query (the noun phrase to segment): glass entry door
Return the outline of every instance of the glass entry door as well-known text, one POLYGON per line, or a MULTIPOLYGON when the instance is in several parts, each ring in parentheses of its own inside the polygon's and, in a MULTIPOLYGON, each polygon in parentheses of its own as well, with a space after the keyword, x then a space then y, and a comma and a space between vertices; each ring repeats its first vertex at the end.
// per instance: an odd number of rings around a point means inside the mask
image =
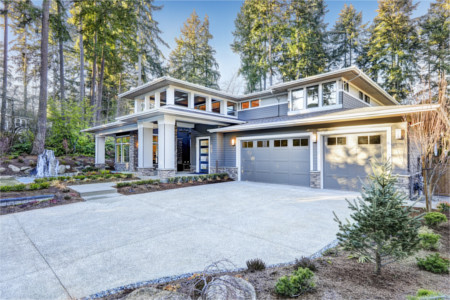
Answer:
POLYGON ((209 139, 200 139, 199 142, 199 172, 202 173, 206 173, 206 175, 209 171, 209 139))

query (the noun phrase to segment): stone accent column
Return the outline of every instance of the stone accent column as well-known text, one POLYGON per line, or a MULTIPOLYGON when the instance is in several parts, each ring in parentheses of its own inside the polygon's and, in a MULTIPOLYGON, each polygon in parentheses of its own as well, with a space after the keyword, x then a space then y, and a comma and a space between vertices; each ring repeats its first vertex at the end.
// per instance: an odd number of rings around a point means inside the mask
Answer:
POLYGON ((176 172, 175 159, 175 117, 165 115, 164 117, 158 120, 158 176, 163 180, 169 177, 174 176, 176 172))
POLYGON ((105 137, 103 136, 96 135, 95 138, 95 167, 100 168, 104 168, 105 166, 105 137))
POLYGON ((153 175, 153 131, 154 123, 139 123, 138 126, 138 172, 144 175, 153 175))
POLYGON ((130 157, 129 158, 129 162, 128 171, 133 172, 136 170, 137 164, 138 154, 138 150, 136 146, 137 139, 137 135, 134 131, 133 133, 130 133, 130 143, 129 148, 130 146, 129 153, 130 157))
POLYGON ((397 189, 404 193, 409 197, 411 197, 412 191, 411 175, 399 175, 393 174, 397 176, 397 182, 395 185, 397 189))
POLYGON ((319 171, 310 171, 310 187, 312 188, 316 188, 320 189, 321 187, 321 172, 319 171))

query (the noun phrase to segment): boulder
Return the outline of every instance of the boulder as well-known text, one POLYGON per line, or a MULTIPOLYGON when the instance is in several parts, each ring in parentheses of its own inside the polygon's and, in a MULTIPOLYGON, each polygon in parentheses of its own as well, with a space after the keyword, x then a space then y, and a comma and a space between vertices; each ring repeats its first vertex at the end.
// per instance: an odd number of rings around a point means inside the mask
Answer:
POLYGON ((6 172, 6 168, 2 167, 0 167, 0 173, 4 172, 5 170, 6 172))
POLYGON ((210 282, 209 286, 206 291, 206 299, 211 300, 256 300, 256 293, 254 288, 252 284, 241 278, 231 276, 227 275, 224 275, 215 280, 210 282))
POLYGON ((190 300, 192 299, 188 296, 180 293, 175 292, 162 290, 151 287, 145 287, 136 290, 129 294, 125 299, 128 300, 190 300))
POLYGON ((58 174, 64 174, 66 170, 66 166, 64 165, 59 165, 58 168, 58 174))
POLYGON ((8 165, 8 168, 12 171, 18 173, 16 172, 20 172, 20 168, 13 165, 8 165))
POLYGON ((67 165, 65 166, 66 170, 70 170, 71 166, 69 165, 67 165))
POLYGON ((23 166, 25 167, 21 167, 20 170, 21 171, 26 171, 32 168, 28 166, 23 166))

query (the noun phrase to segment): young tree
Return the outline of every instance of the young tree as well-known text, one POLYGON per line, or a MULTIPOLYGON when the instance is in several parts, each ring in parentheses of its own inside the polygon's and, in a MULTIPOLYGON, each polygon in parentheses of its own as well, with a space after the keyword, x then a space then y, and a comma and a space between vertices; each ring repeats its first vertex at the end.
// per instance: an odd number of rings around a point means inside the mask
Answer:
POLYGON ((358 201, 347 201, 352 212, 351 216, 353 222, 348 221, 345 223, 338 218, 334 212, 335 220, 339 224, 338 240, 344 248, 356 254, 364 256, 374 263, 376 274, 380 276, 382 267, 387 264, 409 256, 418 249, 419 241, 418 230, 421 225, 420 220, 421 216, 411 217, 410 214, 413 210, 413 206, 403 207, 406 196, 398 191, 395 186, 397 179, 391 174, 391 166, 389 162, 372 164, 373 174, 369 176, 370 182, 364 186, 358 201))
POLYGON ((362 37, 366 26, 362 22, 362 12, 357 12, 352 4, 348 5, 344 3, 344 7, 340 13, 339 17, 330 33, 331 37, 330 49, 331 51, 330 58, 331 64, 339 68, 342 67, 348 67, 354 64, 360 52, 362 37))
POLYGON ((416 23, 411 17, 413 11, 417 5, 413 5, 412 0, 379 0, 378 13, 370 30, 370 37, 366 54, 370 64, 368 71, 374 80, 380 82, 387 92, 400 102, 406 98, 409 94, 410 87, 414 81, 416 73, 416 52, 418 49, 418 34, 416 30, 416 23))
MULTIPOLYGON (((431 93, 422 93, 424 98, 417 101, 422 104, 435 105, 439 108, 410 115, 405 117, 405 121, 411 124, 409 130, 409 139, 414 147, 416 153, 420 159, 421 167, 417 171, 421 171, 423 179, 423 189, 425 197, 427 211, 431 211, 432 207, 432 195, 433 195, 440 177, 445 173, 450 163, 450 125, 448 108, 447 83, 443 77, 440 84, 438 102, 434 100, 431 93)), ((431 83, 428 88, 432 89, 431 83)))
POLYGON ((326 7, 323 0, 299 0, 287 2, 287 6, 284 12, 284 23, 285 25, 283 41, 281 45, 281 53, 278 62, 279 70, 284 81, 293 80, 309 76, 315 75, 324 71, 326 67, 327 55, 325 50, 326 36, 326 25, 324 22, 324 18, 326 11, 326 7))
POLYGON ((44 150, 46 137, 47 117, 47 102, 48 58, 48 51, 49 29, 49 14, 50 0, 43 0, 42 15, 41 42, 41 55, 40 78, 39 106, 38 113, 37 130, 33 144, 32 154, 36 155, 41 154, 44 150))
POLYGON ((208 43, 213 38, 209 31, 209 23, 207 15, 202 23, 195 11, 189 17, 181 30, 181 37, 176 39, 177 46, 170 55, 169 69, 171 76, 194 83, 218 89, 218 80, 220 76, 218 69, 218 65, 214 57, 215 51, 208 43))

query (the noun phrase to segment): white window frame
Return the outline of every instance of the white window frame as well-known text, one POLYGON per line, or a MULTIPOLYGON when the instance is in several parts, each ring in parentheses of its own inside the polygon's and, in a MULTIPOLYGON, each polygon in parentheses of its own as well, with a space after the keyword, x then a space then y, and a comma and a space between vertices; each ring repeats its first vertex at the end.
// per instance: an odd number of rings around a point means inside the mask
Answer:
POLYGON ((211 159, 212 149, 211 145, 210 136, 202 136, 200 137, 196 137, 196 173, 199 173, 200 171, 200 155, 199 151, 200 147, 199 141, 202 139, 208 139, 208 174, 211 174, 211 159))
POLYGON ((128 145, 129 148, 131 144, 131 136, 129 135, 124 135, 122 136, 116 136, 114 141, 115 143, 115 163, 124 164, 126 164, 130 162, 130 156, 132 155, 131 150, 132 149, 129 149, 129 153, 128 162, 125 162, 124 159, 124 145, 128 145), (128 137, 130 138, 129 142, 125 143, 121 142, 122 143, 117 143, 117 139, 120 138, 125 138, 123 137, 128 137), (120 151, 121 151, 120 155, 121 161, 118 161, 117 150, 117 145, 120 145, 120 151))
POLYGON ((288 100, 289 106, 288 115, 303 114, 318 111, 330 110, 343 107, 339 100, 339 93, 340 89, 339 84, 339 79, 335 79, 333 80, 325 80, 305 85, 298 86, 294 88, 288 89, 288 100), (336 104, 334 105, 323 106, 323 84, 332 82, 336 82, 336 104), (315 86, 318 85, 319 89, 319 102, 317 107, 307 108, 307 88, 310 87, 315 86), (297 90, 302 88, 304 92, 303 108, 299 110, 293 110, 292 97, 292 91, 297 90))

